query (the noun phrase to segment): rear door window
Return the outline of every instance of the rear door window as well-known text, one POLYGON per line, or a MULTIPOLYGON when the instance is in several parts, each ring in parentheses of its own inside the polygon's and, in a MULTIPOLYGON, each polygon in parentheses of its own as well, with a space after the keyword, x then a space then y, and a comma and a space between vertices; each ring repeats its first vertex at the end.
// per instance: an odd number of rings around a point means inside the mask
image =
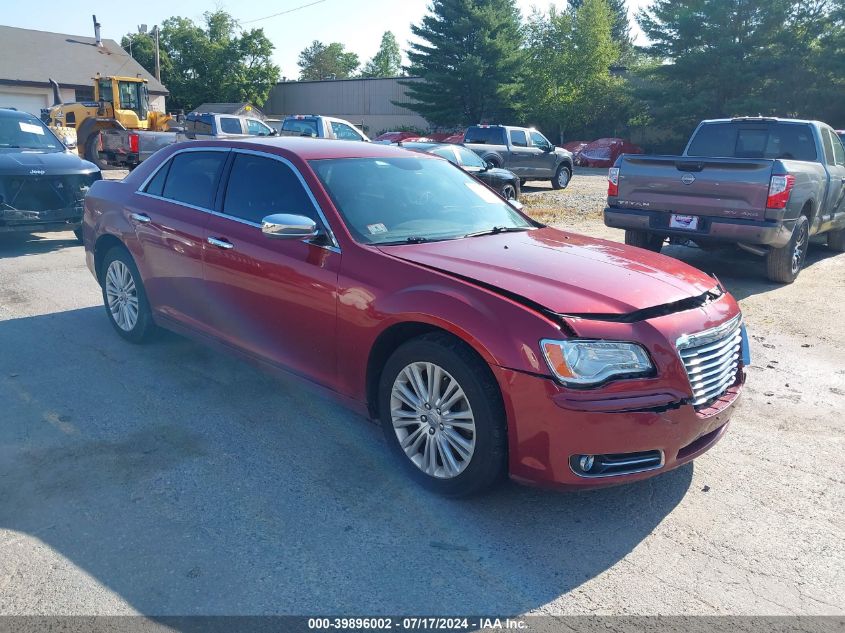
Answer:
POLYGON ((265 217, 275 214, 285 214, 304 215, 319 223, 318 215, 305 188, 294 171, 287 164, 271 158, 249 154, 238 153, 235 157, 229 178, 222 213, 255 224, 260 224, 265 217))
POLYGON ((212 152, 198 151, 196 152, 184 152, 173 157, 162 191, 162 196, 175 201, 207 209, 212 209, 214 198, 222 167, 226 157, 226 152, 212 152))
POLYGON ((228 134, 242 134, 242 128, 240 119, 229 117, 221 117, 220 122, 221 132, 228 134))
POLYGON ((510 133, 511 144, 516 147, 527 147, 528 145, 527 135, 526 135, 525 131, 517 130, 512 130, 510 133))
POLYGON ((162 196, 164 186, 168 172, 170 167, 171 161, 169 161, 157 171, 155 175, 150 181, 144 191, 152 195, 162 196))

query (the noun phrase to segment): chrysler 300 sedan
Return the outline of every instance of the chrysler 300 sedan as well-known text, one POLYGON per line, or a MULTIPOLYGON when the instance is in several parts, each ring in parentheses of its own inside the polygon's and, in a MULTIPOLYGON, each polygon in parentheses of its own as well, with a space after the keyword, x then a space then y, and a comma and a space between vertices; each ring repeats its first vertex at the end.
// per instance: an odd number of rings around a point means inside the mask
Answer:
POLYGON ((466 495, 491 486, 506 473, 518 481, 578 488, 628 482, 671 470, 708 450, 724 434, 744 380, 748 345, 739 306, 714 278, 673 259, 639 249, 544 227, 463 171, 440 158, 383 145, 285 137, 281 139, 194 142, 165 148, 121 181, 97 181, 86 198, 83 231, 88 266, 100 284, 108 317, 119 335, 140 344, 159 326, 211 343, 318 386, 381 423, 392 451, 416 481, 444 495, 466 495))

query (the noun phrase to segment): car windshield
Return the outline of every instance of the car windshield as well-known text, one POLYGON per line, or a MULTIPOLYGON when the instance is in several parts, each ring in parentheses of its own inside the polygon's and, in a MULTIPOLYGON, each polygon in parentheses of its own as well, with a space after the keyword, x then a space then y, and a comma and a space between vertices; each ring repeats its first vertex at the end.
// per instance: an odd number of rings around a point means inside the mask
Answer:
POLYGON ((34 149, 48 151, 64 150, 64 146, 41 121, 34 118, 18 116, 0 116, 0 148, 11 148, 34 149))
POLYGON ((363 243, 378 244, 433 241, 460 238, 472 233, 533 229, 534 224, 496 194, 460 169, 445 161, 426 158, 356 158, 312 160, 310 164, 329 194, 355 239, 363 243))

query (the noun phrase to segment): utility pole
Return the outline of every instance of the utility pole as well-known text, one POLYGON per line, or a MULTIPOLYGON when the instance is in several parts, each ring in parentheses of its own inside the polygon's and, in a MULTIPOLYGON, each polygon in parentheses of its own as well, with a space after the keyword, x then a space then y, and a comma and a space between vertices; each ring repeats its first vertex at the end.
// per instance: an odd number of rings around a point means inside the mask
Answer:
POLYGON ((161 82, 160 69, 160 59, 159 36, 159 28, 156 24, 153 29, 155 37, 155 73, 156 79, 159 83, 161 82))

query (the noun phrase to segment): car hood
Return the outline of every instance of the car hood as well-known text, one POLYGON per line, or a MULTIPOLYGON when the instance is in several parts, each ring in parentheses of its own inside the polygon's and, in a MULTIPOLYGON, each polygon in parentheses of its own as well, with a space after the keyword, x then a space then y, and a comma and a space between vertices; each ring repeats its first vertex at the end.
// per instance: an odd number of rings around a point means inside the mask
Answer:
POLYGON ((34 150, 6 149, 0 152, 0 175, 42 175, 36 172, 45 171, 44 175, 63 175, 96 172, 97 168, 94 164, 84 160, 74 154, 66 152, 50 152, 34 150))
POLYGON ((384 253, 487 286, 496 291, 524 298, 549 310, 564 315, 623 315, 700 296, 714 288, 718 282, 702 272, 674 259, 618 243, 591 238, 547 227, 530 231, 498 234, 438 242, 379 247, 384 253))
POLYGON ((516 175, 512 172, 508 170, 500 168, 491 168, 484 170, 480 169, 474 170, 467 170, 467 172, 474 176, 481 178, 487 178, 492 180, 496 180, 504 182, 507 181, 513 181, 517 179, 516 175))

